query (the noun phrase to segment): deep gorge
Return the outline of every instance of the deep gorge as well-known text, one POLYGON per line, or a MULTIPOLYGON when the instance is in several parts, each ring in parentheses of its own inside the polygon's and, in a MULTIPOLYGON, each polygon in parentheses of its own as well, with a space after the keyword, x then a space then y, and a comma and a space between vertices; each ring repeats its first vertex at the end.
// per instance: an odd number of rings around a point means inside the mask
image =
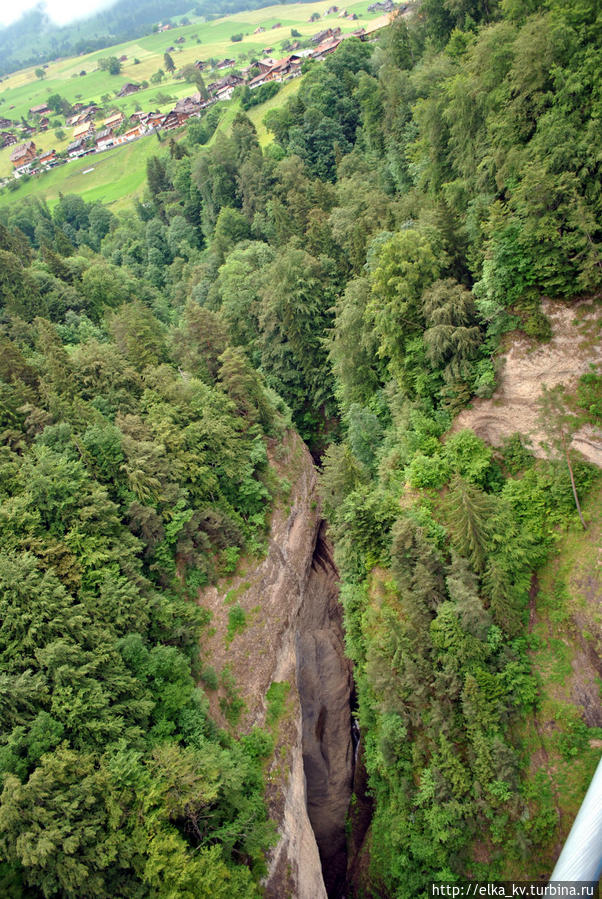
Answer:
POLYGON ((331 899, 336 899, 344 894, 347 871, 347 847, 345 825, 351 797, 354 771, 354 752, 352 740, 351 699, 353 686, 351 664, 344 654, 342 616, 338 598, 338 575, 323 521, 319 527, 302 609, 299 614, 299 627, 297 637, 297 679, 302 711, 303 759, 307 788, 307 803, 309 817, 319 850, 326 892, 331 899))

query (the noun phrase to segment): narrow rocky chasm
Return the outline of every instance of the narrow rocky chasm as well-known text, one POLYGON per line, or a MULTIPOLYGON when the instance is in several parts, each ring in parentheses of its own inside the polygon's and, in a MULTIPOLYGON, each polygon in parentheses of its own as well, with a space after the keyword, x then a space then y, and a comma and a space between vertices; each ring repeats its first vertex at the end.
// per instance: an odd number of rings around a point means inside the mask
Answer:
POLYGON ((219 674, 220 686, 208 692, 211 714, 220 725, 238 734, 248 733, 254 726, 269 729, 275 740, 274 753, 266 768, 266 798, 270 816, 278 827, 278 840, 267 855, 268 870, 263 884, 265 899, 336 899, 345 893, 347 858, 345 829, 353 783, 353 751, 351 731, 352 670, 344 652, 342 613, 338 598, 338 574, 321 516, 315 464, 303 442, 291 431, 281 443, 275 442, 267 448, 274 471, 289 486, 273 507, 267 553, 261 560, 243 560, 236 573, 200 591, 198 601, 211 614, 211 625, 202 638, 201 655, 219 674), (269 690, 272 683, 285 686, 286 699, 276 720, 269 720, 269 690), (226 684, 231 683, 243 703, 237 722, 230 722, 224 713, 231 700, 226 684), (244 614, 244 627, 233 635, 229 625, 231 611, 236 605, 244 614))
POLYGON ((352 672, 350 663, 344 653, 342 615, 338 597, 338 574, 326 534, 325 522, 319 529, 297 630, 297 679, 302 715, 302 745, 309 817, 319 850, 325 887, 330 899, 337 899, 346 893, 347 850, 345 827, 352 791, 354 760, 351 725, 352 672))

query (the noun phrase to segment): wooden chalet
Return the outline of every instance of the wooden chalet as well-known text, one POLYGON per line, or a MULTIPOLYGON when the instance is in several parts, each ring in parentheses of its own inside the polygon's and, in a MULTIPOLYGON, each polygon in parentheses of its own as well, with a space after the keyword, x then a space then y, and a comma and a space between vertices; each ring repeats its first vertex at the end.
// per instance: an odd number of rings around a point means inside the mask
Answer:
POLYGON ((10 155, 10 160, 15 168, 20 168, 30 163, 36 156, 36 147, 34 141, 27 141, 27 142, 17 147, 10 155))
POLYGON ((0 128, 8 128, 13 127, 15 123, 11 120, 7 118, 1 117, 0 118, 0 128))
POLYGON ((13 145, 17 143, 17 137, 11 132, 4 131, 0 133, 0 149, 13 145))
POLYGON ((138 123, 137 125, 129 129, 125 132, 123 136, 127 141, 131 141, 137 139, 142 136, 146 133, 146 129, 143 123, 138 123))
POLYGON ((119 127, 124 121, 124 116, 122 112, 118 112, 110 116, 103 121, 103 128, 110 128, 115 129, 119 127))
POLYGON ((200 102, 193 97, 187 97, 179 100, 174 108, 173 112, 177 114, 180 125, 181 124, 193 115, 197 115, 200 111, 200 102))
POLYGON ((171 130, 178 127, 182 123, 178 114, 175 110, 171 110, 164 118, 161 127, 165 130, 171 130))
POLYGON ((82 154, 85 148, 85 142, 83 138, 79 138, 70 143, 67 148, 67 153, 70 158, 74 158, 82 154))
POLYGON ((292 54, 273 63, 269 71, 265 77, 265 81, 282 81, 299 73, 302 61, 302 57, 292 54))
POLYGON ((96 134, 96 148, 101 151, 113 146, 115 139, 115 135, 112 128, 105 128, 96 134))
POLYGON ((317 46, 312 54, 312 59, 320 61, 327 55, 335 51, 340 44, 342 39, 339 37, 335 37, 327 40, 317 46))
POLYGON ((56 150, 52 149, 41 154, 39 158, 40 165, 44 166, 48 165, 56 159, 56 150))
POLYGON ((118 97, 126 97, 140 90, 140 85, 135 83, 127 83, 123 85, 118 94, 118 97))
POLYGON ((85 140, 91 137, 95 134, 95 129, 94 124, 90 121, 82 123, 75 128, 73 132, 73 137, 74 141, 81 140, 79 139, 85 140))
POLYGON ((164 113, 157 112, 153 112, 147 115, 146 124, 149 129, 155 130, 162 127, 166 117, 164 113))
POLYGON ((29 109, 29 115, 44 115, 50 113, 50 110, 46 104, 42 104, 37 106, 36 106, 29 109))

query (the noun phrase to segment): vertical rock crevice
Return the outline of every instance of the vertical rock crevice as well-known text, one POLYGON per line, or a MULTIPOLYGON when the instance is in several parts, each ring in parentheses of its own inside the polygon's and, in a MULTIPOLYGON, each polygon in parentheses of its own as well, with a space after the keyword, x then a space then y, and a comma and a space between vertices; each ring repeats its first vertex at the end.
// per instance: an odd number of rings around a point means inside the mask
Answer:
POLYGON ((345 656, 343 636, 342 611, 339 602, 338 574, 326 533, 325 522, 318 529, 315 548, 304 594, 304 600, 299 610, 296 641, 297 681, 302 713, 302 745, 307 794, 307 809, 320 854, 325 888, 330 899, 337 899, 345 893, 347 865, 346 823, 353 785, 354 751, 352 740, 351 699, 353 686, 351 663, 345 656))

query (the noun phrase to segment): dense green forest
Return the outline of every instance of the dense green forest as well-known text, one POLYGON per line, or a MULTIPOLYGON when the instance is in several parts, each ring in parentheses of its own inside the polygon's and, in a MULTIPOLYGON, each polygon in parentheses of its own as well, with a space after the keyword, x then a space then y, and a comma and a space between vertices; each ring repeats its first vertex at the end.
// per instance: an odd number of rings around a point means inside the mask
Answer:
MULTIPOLYGON (((263 800, 262 761, 271 751, 269 734, 256 730, 239 739, 212 724, 205 691, 216 687, 198 650, 198 634, 210 624, 193 600, 199 587, 234 569, 241 553, 260 558, 265 549, 271 499, 278 491, 265 448, 294 424, 320 461, 323 500, 341 576, 348 653, 354 662, 366 767, 375 805, 364 894, 404 898, 424 895, 430 880, 498 876, 513 862, 520 873, 556 837, 557 821, 545 777, 531 778, 519 728, 539 702, 525 628, 532 572, 554 551, 557 528, 578 519, 564 457, 538 460, 518 434, 496 453, 470 431, 447 433, 457 410, 495 390, 496 354, 506 334, 518 329, 537 341, 550 337, 541 296, 573 301, 600 288, 601 19, 595 0, 504 0, 497 2, 425 0, 415 21, 396 20, 376 45, 349 39, 321 65, 310 66, 297 95, 265 119, 275 141, 263 151, 244 113, 208 147, 198 144, 200 128, 149 161, 147 197, 119 218, 102 206, 65 195, 52 211, 39 201, 25 201, 1 212, 0 673, 2 684, 0 883, 3 896, 258 896, 264 853, 274 838, 263 800)), ((545 417, 551 445, 579 421, 600 421, 600 379, 595 372, 583 377, 576 395, 550 397, 545 417)), ((575 490, 583 498, 598 473, 574 457, 575 490)), ((569 759, 587 743, 589 730, 579 721, 562 744, 569 759)), ((230 716, 236 722, 236 688, 230 683, 230 716)))

